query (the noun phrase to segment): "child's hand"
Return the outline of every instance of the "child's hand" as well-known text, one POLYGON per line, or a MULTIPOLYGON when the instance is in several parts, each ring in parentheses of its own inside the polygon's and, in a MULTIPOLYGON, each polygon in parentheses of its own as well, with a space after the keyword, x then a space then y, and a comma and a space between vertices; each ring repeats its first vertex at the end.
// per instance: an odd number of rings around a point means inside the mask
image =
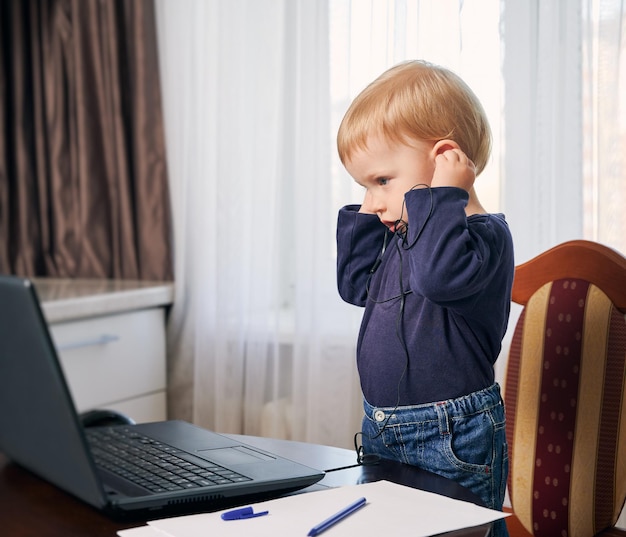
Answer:
POLYGON ((449 149, 437 155, 435 159, 435 169, 431 185, 432 187, 443 186, 453 186, 469 191, 472 187, 476 177, 474 164, 467 156, 464 152, 459 149, 449 149))
POLYGON ((375 211, 373 211, 371 205, 372 201, 371 199, 372 197, 370 192, 366 191, 362 204, 358 212, 360 213, 371 214, 375 214, 375 211))

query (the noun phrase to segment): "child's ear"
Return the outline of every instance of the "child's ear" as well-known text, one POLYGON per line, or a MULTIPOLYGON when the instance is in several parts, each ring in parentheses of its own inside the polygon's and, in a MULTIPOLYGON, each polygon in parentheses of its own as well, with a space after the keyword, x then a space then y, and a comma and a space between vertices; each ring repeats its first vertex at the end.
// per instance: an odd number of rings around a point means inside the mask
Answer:
POLYGON ((436 142, 433 147, 432 151, 433 157, 435 157, 449 150, 454 149, 460 149, 460 146, 453 140, 448 139, 444 139, 436 142))

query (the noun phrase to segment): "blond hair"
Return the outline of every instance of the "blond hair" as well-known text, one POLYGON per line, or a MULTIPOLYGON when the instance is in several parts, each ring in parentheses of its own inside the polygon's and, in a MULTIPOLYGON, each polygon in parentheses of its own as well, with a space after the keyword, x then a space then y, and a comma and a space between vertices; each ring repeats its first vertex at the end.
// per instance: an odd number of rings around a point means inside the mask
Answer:
POLYGON ((455 141, 461 149, 475 163, 477 175, 481 173, 487 163, 491 149, 491 132, 485 112, 477 97, 462 79, 447 69, 423 61, 415 60, 402 63, 387 70, 363 90, 354 100, 346 112, 338 131, 337 144, 339 155, 344 164, 349 161, 355 150, 367 148, 367 141, 370 135, 381 135, 394 142, 410 145, 411 140, 437 141, 447 139, 455 141))

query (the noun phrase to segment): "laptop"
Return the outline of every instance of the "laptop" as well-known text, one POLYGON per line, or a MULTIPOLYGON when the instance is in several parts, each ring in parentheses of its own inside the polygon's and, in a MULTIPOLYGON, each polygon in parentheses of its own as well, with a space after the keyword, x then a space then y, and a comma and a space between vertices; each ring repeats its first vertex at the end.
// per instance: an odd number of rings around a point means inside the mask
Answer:
POLYGON ((144 520, 194 512, 210 511, 277 496, 302 489, 321 480, 325 473, 183 421, 175 420, 141 424, 100 427, 84 427, 77 412, 33 284, 28 279, 0 274, 0 449, 9 459, 113 518, 119 520, 144 520))

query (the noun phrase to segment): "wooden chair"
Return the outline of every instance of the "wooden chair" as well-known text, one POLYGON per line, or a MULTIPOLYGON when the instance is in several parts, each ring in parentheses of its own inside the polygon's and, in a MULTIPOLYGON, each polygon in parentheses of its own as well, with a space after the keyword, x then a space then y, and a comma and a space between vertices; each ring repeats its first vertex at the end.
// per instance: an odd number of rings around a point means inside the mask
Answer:
POLYGON ((626 259, 616 251, 595 242, 576 240, 555 247, 516 268, 512 299, 523 307, 513 335, 507 368, 505 387, 510 470, 508 487, 514 516, 507 521, 512 537, 520 523, 529 534, 538 537, 561 537, 626 536, 626 531, 614 528, 626 498, 626 259))

